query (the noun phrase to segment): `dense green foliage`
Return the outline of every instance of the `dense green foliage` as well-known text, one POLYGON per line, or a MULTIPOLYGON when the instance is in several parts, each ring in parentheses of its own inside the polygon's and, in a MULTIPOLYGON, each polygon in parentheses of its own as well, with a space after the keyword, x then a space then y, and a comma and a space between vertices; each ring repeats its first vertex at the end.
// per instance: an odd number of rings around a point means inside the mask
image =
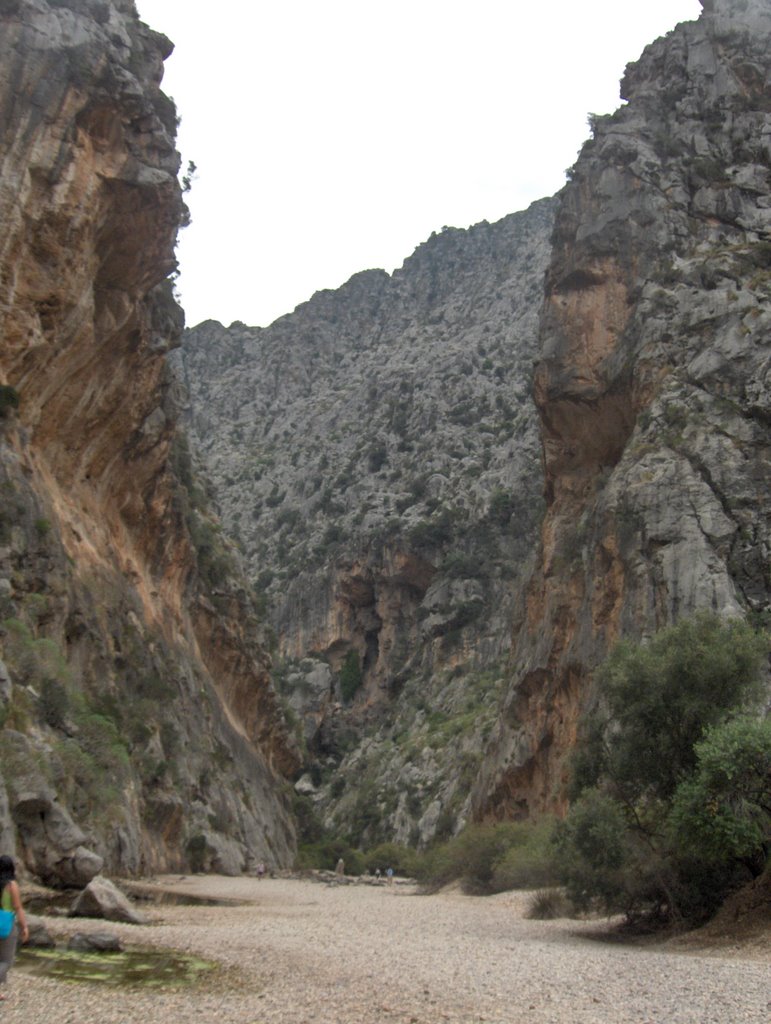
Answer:
POLYGON ((678 788, 669 818, 674 840, 694 855, 718 862, 734 859, 743 862, 754 873, 762 868, 768 855, 771 841, 771 719, 741 718, 710 730, 696 748, 697 766, 693 776, 678 788))
POLYGON ((196 552, 199 576, 210 590, 215 590, 237 571, 231 547, 223 533, 220 524, 212 515, 210 508, 210 500, 203 483, 196 473, 186 435, 178 430, 174 436, 170 452, 170 464, 176 481, 175 502, 185 522, 192 545, 196 552))
POLYGON ((769 648, 769 637, 738 621, 724 622, 712 615, 700 615, 665 630, 643 645, 621 644, 612 653, 598 678, 599 703, 582 720, 582 740, 574 763, 571 811, 557 829, 555 842, 562 879, 572 900, 580 907, 665 919, 699 920, 713 912, 731 888, 764 870, 771 842, 771 724, 743 714, 760 696, 760 668, 769 648))
POLYGON ((518 888, 532 888, 550 884, 556 879, 553 852, 549 843, 554 823, 548 818, 538 823, 516 822, 487 823, 470 825, 447 842, 433 847, 424 854, 416 869, 417 878, 431 889, 459 880, 465 891, 475 893, 489 893, 518 888))
POLYGON ((630 805, 644 797, 670 799, 680 782, 690 774, 696 763, 695 745, 708 727, 722 721, 730 712, 760 695, 759 663, 767 650, 767 639, 739 620, 723 623, 716 616, 702 614, 661 631, 646 644, 621 643, 614 649, 599 674, 600 705, 585 719, 583 742, 574 774, 574 795, 602 779, 612 781, 615 796, 630 805))
POLYGON ((383 874, 390 866, 397 875, 411 877, 415 875, 420 856, 415 850, 393 842, 386 842, 379 845, 366 852, 364 859, 367 870, 374 874, 379 869, 383 874))
POLYGON ((339 677, 342 698, 345 703, 350 702, 361 684, 363 678, 360 658, 357 650, 352 649, 347 652, 340 670, 339 677))
POLYGON ((486 894, 508 890, 553 885, 557 878, 553 846, 551 840, 554 824, 550 818, 537 823, 515 822, 470 825, 447 842, 436 844, 422 852, 391 842, 383 843, 362 853, 343 840, 326 838, 301 844, 296 865, 301 868, 333 869, 339 856, 344 859, 346 874, 374 873, 392 867, 396 874, 415 878, 427 889, 434 890, 453 882, 460 882, 465 892, 486 894))
POLYGON ((4 418, 8 417, 11 411, 17 409, 20 401, 18 392, 12 386, 6 385, 0 385, 0 418, 4 418))
POLYGON ((357 876, 363 874, 365 870, 364 856, 361 851, 354 848, 344 840, 327 838, 313 843, 306 843, 299 846, 296 861, 296 867, 302 870, 314 869, 319 870, 334 870, 339 858, 343 859, 346 874, 357 876))

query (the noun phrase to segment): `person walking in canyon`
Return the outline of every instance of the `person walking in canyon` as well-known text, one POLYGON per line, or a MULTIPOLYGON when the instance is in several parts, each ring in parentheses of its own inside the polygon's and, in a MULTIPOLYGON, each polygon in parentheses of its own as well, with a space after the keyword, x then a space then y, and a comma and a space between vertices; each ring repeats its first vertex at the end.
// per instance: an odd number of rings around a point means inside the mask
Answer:
MULTIPOLYGON (((29 933, 18 884, 16 881, 14 861, 11 857, 3 855, 0 859, 0 905, 3 911, 14 913, 15 919, 8 935, 0 939, 0 987, 6 983, 8 973, 14 961, 19 934, 23 943, 27 942, 29 933)), ((6 999, 5 993, 0 988, 0 1000, 6 999)))

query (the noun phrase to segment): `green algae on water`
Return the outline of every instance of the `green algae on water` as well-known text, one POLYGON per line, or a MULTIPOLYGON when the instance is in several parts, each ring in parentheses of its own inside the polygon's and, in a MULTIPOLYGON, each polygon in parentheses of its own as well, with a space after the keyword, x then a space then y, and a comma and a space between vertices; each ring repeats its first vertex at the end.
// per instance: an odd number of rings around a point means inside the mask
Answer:
POLYGON ((135 950, 113 953, 82 952, 73 950, 28 948, 20 951, 16 963, 17 968, 33 974, 71 982, 86 982, 114 987, 135 986, 158 988, 193 984, 214 968, 215 964, 185 954, 150 950, 135 950))

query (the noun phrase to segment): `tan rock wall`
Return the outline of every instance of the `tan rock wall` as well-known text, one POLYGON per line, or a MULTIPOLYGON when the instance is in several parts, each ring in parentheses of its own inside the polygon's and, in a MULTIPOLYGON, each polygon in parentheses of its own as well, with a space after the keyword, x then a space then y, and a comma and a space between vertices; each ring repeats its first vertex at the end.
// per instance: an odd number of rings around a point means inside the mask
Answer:
POLYGON ((629 104, 596 122, 562 197, 541 325, 542 356, 534 389, 541 418, 548 508, 542 530, 539 563, 530 581, 511 662, 512 682, 473 795, 476 816, 517 816, 564 808, 568 759, 581 710, 592 698, 592 675, 618 637, 638 638, 699 609, 764 618, 769 612, 768 338, 769 321, 769 106, 771 13, 763 3, 734 4, 717 0, 701 16, 648 47, 638 63, 628 67, 621 89, 629 104))
MULTIPOLYGON (((20 0, 0 7, 0 102, 2 137, 0 172, 0 382, 18 391, 20 409, 3 423, 0 444, 6 492, 15 495, 17 522, 8 522, 7 545, 0 544, 0 576, 9 581, 4 615, 31 630, 28 645, 50 642, 66 662, 56 680, 73 700, 80 689, 91 708, 112 708, 124 730, 137 707, 143 708, 132 737, 120 736, 131 758, 110 823, 90 826, 90 840, 113 870, 132 871, 188 868, 191 841, 202 865, 237 871, 253 858, 284 864, 292 860, 293 826, 279 782, 297 764, 267 673, 268 658, 246 626, 253 611, 237 581, 223 582, 217 595, 203 578, 186 520, 185 493, 169 458, 177 419, 169 394, 168 350, 178 343, 184 321, 170 282, 177 231, 186 215, 177 176, 175 107, 159 89, 170 41, 140 23, 133 2, 20 0), (46 601, 47 616, 34 621, 29 609, 46 601)), ((16 693, 10 699, 38 707, 40 682, 24 676, 22 652, 11 650, 10 634, 0 634, 0 654, 6 655, 16 693)), ((60 731, 32 730, 30 742, 56 759, 67 746, 60 731)))

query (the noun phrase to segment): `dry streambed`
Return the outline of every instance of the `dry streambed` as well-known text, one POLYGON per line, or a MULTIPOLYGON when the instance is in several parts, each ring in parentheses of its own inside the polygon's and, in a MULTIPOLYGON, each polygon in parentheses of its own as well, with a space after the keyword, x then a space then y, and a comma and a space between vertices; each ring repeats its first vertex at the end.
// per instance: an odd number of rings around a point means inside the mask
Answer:
MULTIPOLYGON (((416 1024, 488 1022, 552 1024, 767 1024, 771 1017, 771 968, 768 942, 762 938, 751 945, 713 944, 706 953, 696 944, 636 947, 600 941, 592 928, 569 922, 532 922, 521 916, 527 899, 519 893, 484 899, 446 893, 423 898, 405 887, 333 886, 297 881, 194 877, 162 880, 164 887, 184 894, 248 901, 236 906, 158 906, 148 912, 150 926, 114 926, 126 944, 177 949, 220 964, 197 985, 156 990, 54 981, 14 970, 0 1014, 4 1022, 64 1024, 170 1024, 181 1022, 244 1024, 370 1024, 392 1022, 416 1024)), ((59 937, 103 924, 62 919, 53 926, 59 937)))

